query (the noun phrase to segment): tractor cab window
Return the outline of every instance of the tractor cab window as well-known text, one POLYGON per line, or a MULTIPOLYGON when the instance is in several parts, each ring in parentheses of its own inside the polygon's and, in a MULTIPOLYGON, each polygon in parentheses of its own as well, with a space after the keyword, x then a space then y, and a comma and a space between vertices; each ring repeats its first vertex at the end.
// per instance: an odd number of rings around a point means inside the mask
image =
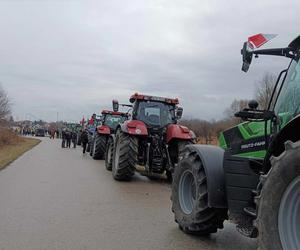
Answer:
POLYGON ((117 125, 124 122, 126 118, 123 116, 116 115, 112 115, 108 114, 107 116, 106 114, 103 122, 103 124, 109 127, 114 130, 116 129, 117 125))
POLYGON ((139 102, 136 113, 136 119, 140 120, 146 123, 147 125, 152 126, 158 126, 163 127, 167 125, 167 124, 174 123, 175 117, 175 110, 174 112, 175 106, 164 103, 152 101, 142 101, 144 102, 139 102))
POLYGON ((284 118, 285 122, 285 123, 297 115, 300 114, 300 62, 294 61, 293 61, 290 67, 289 71, 287 75, 286 80, 278 97, 277 102, 274 109, 276 114, 284 118))

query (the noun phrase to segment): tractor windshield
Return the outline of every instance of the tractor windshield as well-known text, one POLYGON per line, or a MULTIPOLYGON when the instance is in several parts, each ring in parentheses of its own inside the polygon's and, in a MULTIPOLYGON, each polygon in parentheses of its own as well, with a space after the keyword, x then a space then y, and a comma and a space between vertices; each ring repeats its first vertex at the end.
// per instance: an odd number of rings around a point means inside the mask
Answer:
POLYGON ((171 123, 174 123, 175 119, 175 109, 174 105, 171 105, 166 103, 151 101, 142 101, 138 103, 138 106, 136 114, 136 119, 140 120, 146 123, 147 125, 152 126, 156 126, 163 127, 171 123))
POLYGON ((123 123, 126 119, 126 117, 124 116, 118 115, 106 114, 104 118, 103 124, 109 127, 114 130, 115 130, 118 124, 123 123))
POLYGON ((285 122, 285 123, 300 113, 300 62, 294 60, 291 65, 288 72, 285 82, 280 93, 279 94, 274 110, 276 114, 284 118, 285 122))

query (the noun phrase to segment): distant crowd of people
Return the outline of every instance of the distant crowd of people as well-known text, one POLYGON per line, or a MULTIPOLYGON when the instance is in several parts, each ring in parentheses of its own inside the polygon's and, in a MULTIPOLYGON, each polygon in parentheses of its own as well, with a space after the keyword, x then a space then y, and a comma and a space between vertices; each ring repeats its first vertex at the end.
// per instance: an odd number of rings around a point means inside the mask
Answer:
MULTIPOLYGON (((78 132, 80 133, 74 132, 76 131, 71 131, 67 129, 63 129, 61 133, 61 137, 62 141, 61 146, 63 148, 71 148, 71 147, 71 143, 73 145, 72 147, 76 149, 76 145, 80 145, 82 146, 83 154, 85 154, 87 149, 88 143, 88 131, 87 129, 83 129, 78 132)), ((52 134, 50 132, 50 138, 52 138, 52 134)), ((54 134, 53 137, 54 139, 54 134)))
POLYGON ((63 130, 62 133, 62 148, 70 148, 71 146, 71 141, 73 144, 73 148, 76 148, 77 142, 77 133, 72 131, 67 130, 63 130))

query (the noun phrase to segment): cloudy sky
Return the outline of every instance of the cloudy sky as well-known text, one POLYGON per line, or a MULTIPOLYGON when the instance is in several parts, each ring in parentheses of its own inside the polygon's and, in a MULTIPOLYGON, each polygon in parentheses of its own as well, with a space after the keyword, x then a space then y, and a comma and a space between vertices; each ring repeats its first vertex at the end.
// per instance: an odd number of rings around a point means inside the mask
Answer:
POLYGON ((276 74, 289 62, 284 58, 265 57, 255 60, 247 74, 241 72, 241 60, 240 51, 243 42, 248 36, 258 33, 271 33, 280 34, 268 46, 285 46, 299 34, 299 1, 255 0, 249 2, 238 0, 221 1, 205 0, 78 0, 37 0, 33 1, 11 0, 0 0, 0 82, 9 95, 13 104, 13 113, 16 119, 37 118, 48 120, 56 120, 58 111, 59 119, 75 121, 94 112, 99 113, 102 108, 111 108, 111 99, 117 99, 121 102, 126 102, 131 94, 135 92, 172 97, 179 97, 186 117, 194 117, 206 119, 222 118, 225 109, 234 98, 251 98, 254 94, 255 84, 267 70, 276 74))

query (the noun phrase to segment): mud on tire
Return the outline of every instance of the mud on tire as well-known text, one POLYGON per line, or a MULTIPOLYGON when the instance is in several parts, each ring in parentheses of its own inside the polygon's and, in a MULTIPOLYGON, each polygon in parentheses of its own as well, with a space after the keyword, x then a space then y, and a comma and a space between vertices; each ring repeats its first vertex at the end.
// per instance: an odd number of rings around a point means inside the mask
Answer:
POLYGON ((135 165, 137 161, 138 151, 138 139, 135 137, 123 132, 119 130, 116 135, 115 145, 114 150, 112 168, 112 174, 114 178, 115 179, 120 181, 125 180, 130 180, 133 175, 134 175, 135 169, 135 165))
POLYGON ((208 202, 207 179, 201 160, 197 153, 190 148, 186 148, 183 158, 175 169, 172 186, 172 194, 171 198, 172 202, 172 210, 174 214, 176 223, 178 223, 180 229, 189 234, 202 235, 208 235, 217 232, 218 229, 222 229, 224 220, 228 218, 227 213, 227 209, 208 208, 208 202))

